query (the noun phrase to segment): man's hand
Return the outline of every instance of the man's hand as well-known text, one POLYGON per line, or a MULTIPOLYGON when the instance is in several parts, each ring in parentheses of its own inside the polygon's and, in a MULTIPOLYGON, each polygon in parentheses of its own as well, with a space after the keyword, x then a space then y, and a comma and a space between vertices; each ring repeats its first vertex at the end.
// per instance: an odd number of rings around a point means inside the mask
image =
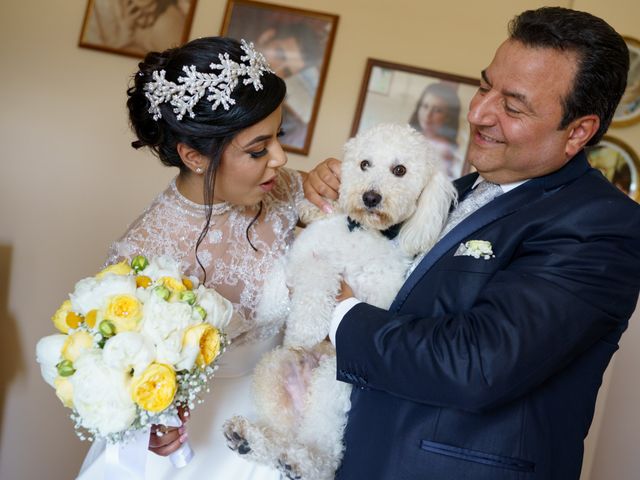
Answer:
POLYGON ((312 203, 327 213, 331 213, 332 209, 331 206, 327 200, 337 200, 340 183, 341 167, 341 161, 334 158, 329 158, 319 164, 309 172, 304 181, 303 185, 305 197, 312 203))
POLYGON ((343 280, 341 280, 341 289, 336 298, 336 301, 339 302, 355 296, 354 295, 353 292, 350 286, 343 280))

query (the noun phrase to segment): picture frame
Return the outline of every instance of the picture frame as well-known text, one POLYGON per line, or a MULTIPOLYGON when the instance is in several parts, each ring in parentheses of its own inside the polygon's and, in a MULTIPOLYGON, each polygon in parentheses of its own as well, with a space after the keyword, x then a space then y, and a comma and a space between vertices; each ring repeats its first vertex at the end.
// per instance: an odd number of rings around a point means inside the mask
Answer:
POLYGON ((275 73, 283 78, 287 86, 287 94, 283 106, 283 121, 281 143, 286 151, 304 155, 308 155, 315 126, 339 18, 338 15, 248 0, 228 0, 221 30, 221 35, 253 42, 256 49, 265 55, 275 73))
POLYGON ((466 118, 470 101, 480 84, 479 79, 446 73, 423 68, 368 58, 352 127, 351 136, 378 123, 409 123, 431 140, 450 178, 454 179, 470 171, 466 156, 469 139, 469 126, 466 118))
POLYGON ((639 186, 640 174, 640 160, 631 147, 621 140, 611 136, 605 135, 597 145, 587 148, 586 151, 588 160, 592 167, 599 169, 607 179, 630 197, 636 201, 640 201, 640 190, 639 186))
POLYGON ((162 51, 185 43, 188 39, 197 0, 88 0, 78 46, 142 59, 150 51, 162 51))
POLYGON ((629 50, 630 62, 626 88, 621 100, 613 116, 612 123, 612 127, 622 127, 634 124, 640 121, 640 41, 631 37, 623 36, 629 50))

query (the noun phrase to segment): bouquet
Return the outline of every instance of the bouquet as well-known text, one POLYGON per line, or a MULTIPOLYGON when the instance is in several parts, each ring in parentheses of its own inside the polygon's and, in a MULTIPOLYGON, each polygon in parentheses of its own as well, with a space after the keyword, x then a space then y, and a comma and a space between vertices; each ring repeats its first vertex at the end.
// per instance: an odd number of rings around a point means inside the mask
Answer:
POLYGON ((42 338, 37 344, 36 353, 43 377, 55 390, 62 403, 71 410, 76 432, 81 439, 105 439, 108 444, 123 443, 156 424, 175 425, 179 408, 195 408, 214 373, 216 360, 224 350, 226 343, 224 331, 232 315, 232 304, 213 290, 198 284, 197 279, 183 276, 178 263, 169 257, 147 258, 138 255, 131 261, 110 265, 95 276, 81 279, 51 319, 60 333, 42 338))

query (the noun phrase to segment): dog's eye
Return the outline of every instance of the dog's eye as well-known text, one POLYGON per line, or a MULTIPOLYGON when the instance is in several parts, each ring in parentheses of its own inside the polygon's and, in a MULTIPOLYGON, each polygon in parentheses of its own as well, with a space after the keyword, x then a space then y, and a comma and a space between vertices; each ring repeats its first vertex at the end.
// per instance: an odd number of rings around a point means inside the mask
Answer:
POLYGON ((406 167, 403 165, 397 165, 392 168, 392 172, 394 176, 400 177, 404 176, 406 173, 406 167))
POLYGON ((360 163, 360 167, 363 171, 370 167, 371 165, 371 163, 367 160, 362 160, 360 163))

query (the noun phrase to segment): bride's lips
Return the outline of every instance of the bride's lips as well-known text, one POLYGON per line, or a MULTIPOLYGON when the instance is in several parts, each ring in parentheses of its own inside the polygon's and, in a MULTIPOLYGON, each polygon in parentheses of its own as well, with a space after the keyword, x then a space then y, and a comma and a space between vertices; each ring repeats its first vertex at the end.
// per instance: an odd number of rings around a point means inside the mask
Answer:
POLYGON ((263 191, 268 192, 275 186, 276 181, 276 177, 274 176, 269 180, 260 184, 259 185, 259 186, 263 191))

